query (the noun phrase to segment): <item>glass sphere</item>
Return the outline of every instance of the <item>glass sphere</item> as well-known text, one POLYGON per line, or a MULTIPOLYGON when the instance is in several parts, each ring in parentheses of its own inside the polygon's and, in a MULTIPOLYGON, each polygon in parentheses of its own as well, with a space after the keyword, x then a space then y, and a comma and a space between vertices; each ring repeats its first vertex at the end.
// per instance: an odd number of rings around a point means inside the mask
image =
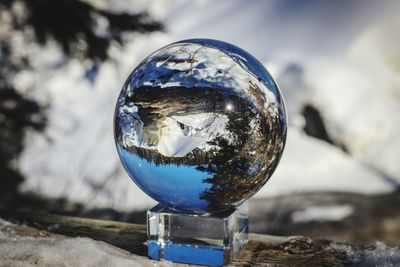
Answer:
POLYGON ((115 140, 118 153, 124 167, 132 179, 144 192, 157 201, 175 209, 197 213, 226 210, 240 204, 253 195, 265 184, 277 166, 282 154, 286 138, 286 110, 280 90, 270 75, 260 62, 248 53, 238 47, 221 41, 206 39, 192 39, 171 44, 158 50, 142 61, 125 82, 117 102, 114 121, 115 140))

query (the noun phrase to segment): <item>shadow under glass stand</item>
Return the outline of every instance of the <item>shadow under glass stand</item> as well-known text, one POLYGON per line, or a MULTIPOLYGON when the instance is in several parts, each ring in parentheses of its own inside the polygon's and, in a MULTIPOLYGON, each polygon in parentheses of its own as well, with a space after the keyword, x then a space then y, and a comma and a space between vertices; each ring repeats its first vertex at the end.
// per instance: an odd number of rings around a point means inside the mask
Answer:
POLYGON ((166 260, 174 262, 197 264, 215 266, 220 266, 229 263, 232 258, 238 255, 240 251, 247 242, 248 228, 248 208, 246 203, 227 212, 219 214, 212 214, 208 213, 200 215, 178 212, 160 204, 147 211, 148 256, 155 260, 166 260))

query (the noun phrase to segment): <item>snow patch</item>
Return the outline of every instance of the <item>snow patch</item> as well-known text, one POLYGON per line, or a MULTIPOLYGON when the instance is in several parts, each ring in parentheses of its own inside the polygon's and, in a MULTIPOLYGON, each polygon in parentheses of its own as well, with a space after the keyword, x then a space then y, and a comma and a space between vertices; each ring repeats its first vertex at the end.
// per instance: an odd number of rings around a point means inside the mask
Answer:
POLYGON ((168 117, 163 121, 164 125, 161 127, 159 141, 157 148, 158 151, 165 156, 183 157, 197 147, 206 151, 214 146, 206 144, 217 136, 226 136, 228 133, 226 129, 226 125, 229 120, 227 116, 222 114, 208 113, 200 113, 198 114, 194 114, 182 116, 175 115, 175 116, 168 117))
POLYGON ((316 206, 308 207, 305 209, 300 211, 296 211, 291 214, 291 220, 295 223, 300 223, 312 221, 340 221, 347 217, 353 213, 353 207, 350 205, 326 205, 322 206, 316 206))
POLYGON ((342 142, 353 156, 363 162, 378 169, 383 173, 391 177, 400 187, 400 166, 397 162, 400 157, 400 117, 394 114, 400 114, 400 49, 398 45, 400 38, 400 34, 397 29, 400 19, 398 18, 379 20, 356 36, 352 44, 348 47, 347 52, 340 60, 330 58, 316 59, 308 64, 305 78, 308 84, 312 87, 310 100, 320 109, 329 127, 329 131, 333 138, 342 142))
MULTIPOLYGON (((152 261, 146 258, 124 252, 112 247, 105 243, 86 238, 70 238, 62 239, 25 237, 0 235, 0 257, 2 266, 96 266, 149 266, 154 264, 152 261)), ((172 266, 169 263, 157 262, 158 266, 172 266)))
POLYGON ((350 192, 366 194, 375 194, 392 192, 394 189, 393 185, 382 177, 339 149, 325 142, 308 136, 302 133, 297 128, 289 128, 288 131, 287 141, 281 161, 270 181, 254 196, 262 198, 294 193, 322 191, 333 192, 350 192))
POLYGON ((373 267, 379 266, 390 267, 395 267, 400 266, 400 248, 396 247, 391 247, 380 241, 376 241, 374 245, 369 248, 357 251, 350 247, 346 245, 339 244, 335 244, 331 246, 333 250, 339 251, 343 251, 349 258, 349 259, 354 266, 373 267))

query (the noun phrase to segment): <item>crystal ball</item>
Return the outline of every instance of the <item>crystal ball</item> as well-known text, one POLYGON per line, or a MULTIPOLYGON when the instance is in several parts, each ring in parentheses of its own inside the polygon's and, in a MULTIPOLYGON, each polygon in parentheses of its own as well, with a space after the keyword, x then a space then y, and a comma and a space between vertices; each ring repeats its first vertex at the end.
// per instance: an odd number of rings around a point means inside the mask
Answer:
POLYGON ((136 184, 148 195, 157 201, 173 209, 198 213, 222 211, 235 207, 253 195, 266 183, 279 163, 285 144, 287 128, 286 110, 281 92, 270 74, 257 59, 245 51, 229 43, 208 39, 190 39, 170 44, 154 52, 141 62, 132 72, 123 86, 116 104, 114 123, 114 131, 117 151, 125 169, 136 184))

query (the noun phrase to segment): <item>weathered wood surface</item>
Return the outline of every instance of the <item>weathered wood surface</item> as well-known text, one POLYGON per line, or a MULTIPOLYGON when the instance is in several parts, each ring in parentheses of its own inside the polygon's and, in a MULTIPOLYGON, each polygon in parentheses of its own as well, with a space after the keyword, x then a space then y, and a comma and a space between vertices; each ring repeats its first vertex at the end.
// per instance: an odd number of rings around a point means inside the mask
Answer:
MULTIPOLYGON (((65 238, 86 237, 105 242, 111 245, 117 250, 123 250, 127 252, 145 257, 147 252, 146 241, 146 225, 141 225, 117 222, 55 215, 40 213, 0 211, 0 218, 12 223, 6 230, 16 236, 21 236, 59 238, 65 238)), ((348 245, 340 244, 327 240, 313 240, 302 236, 286 237, 282 237, 254 234, 250 234, 249 238, 250 240, 239 257, 231 263, 235 266, 339 266, 353 264, 348 254, 343 250, 343 246, 356 250, 348 245)))
POLYGON ((147 247, 145 243, 147 239, 146 232, 146 225, 141 225, 124 223, 111 221, 90 219, 55 215, 42 213, 18 212, 0 211, 0 218, 12 222, 19 226, 12 229, 17 235, 44 236, 53 237, 55 233, 62 236, 75 237, 88 237, 97 240, 103 241, 132 253, 139 255, 147 255, 147 247))

